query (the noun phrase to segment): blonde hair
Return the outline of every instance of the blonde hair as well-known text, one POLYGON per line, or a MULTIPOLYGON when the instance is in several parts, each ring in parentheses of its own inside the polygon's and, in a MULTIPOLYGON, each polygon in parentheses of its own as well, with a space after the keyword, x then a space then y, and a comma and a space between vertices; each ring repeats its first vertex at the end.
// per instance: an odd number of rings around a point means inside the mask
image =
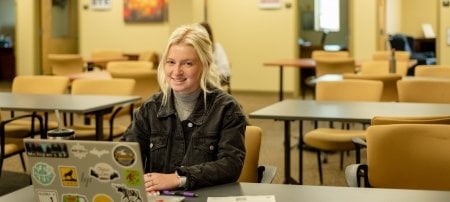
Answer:
POLYGON ((171 88, 167 80, 164 68, 166 63, 168 51, 172 45, 177 45, 182 44, 192 46, 196 52, 199 58, 202 65, 202 70, 200 82, 200 86, 203 91, 204 101, 206 107, 206 95, 210 92, 209 88, 216 88, 221 89, 220 78, 217 68, 213 60, 214 56, 213 55, 212 43, 207 32, 203 28, 200 24, 194 24, 190 25, 184 25, 179 27, 174 31, 172 33, 169 39, 168 43, 158 66, 158 82, 162 92, 163 96, 162 104, 167 105, 169 93, 171 92, 171 88))

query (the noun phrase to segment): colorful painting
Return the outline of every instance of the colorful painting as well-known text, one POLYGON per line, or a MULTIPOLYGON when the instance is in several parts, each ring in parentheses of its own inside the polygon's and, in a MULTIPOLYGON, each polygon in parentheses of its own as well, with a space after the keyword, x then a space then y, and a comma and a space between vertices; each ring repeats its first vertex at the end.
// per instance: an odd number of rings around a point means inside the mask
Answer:
POLYGON ((125 22, 162 22, 166 19, 167 13, 167 0, 124 0, 124 18, 125 22))

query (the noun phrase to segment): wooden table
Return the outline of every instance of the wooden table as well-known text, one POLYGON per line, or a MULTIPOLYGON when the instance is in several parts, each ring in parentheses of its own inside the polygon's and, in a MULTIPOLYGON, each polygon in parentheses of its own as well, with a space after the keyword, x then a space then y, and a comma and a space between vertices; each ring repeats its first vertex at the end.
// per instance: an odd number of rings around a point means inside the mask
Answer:
POLYGON ((79 73, 67 75, 68 76, 70 81, 72 82, 73 80, 80 79, 110 79, 112 78, 111 74, 107 71, 89 71, 85 72, 79 73))
MULTIPOLYGON (((450 192, 446 191, 432 191, 418 190, 396 189, 362 188, 323 186, 291 185, 275 184, 241 183, 231 183, 229 184, 215 186, 194 190, 200 197, 185 198, 185 202, 204 202, 208 200, 208 197, 240 196, 263 195, 274 195, 277 202, 309 201, 318 202, 327 202, 331 201, 348 202, 370 202, 391 201, 396 202, 400 201, 417 202, 445 202, 450 201, 450 192)), ((0 202, 9 202, 13 201, 28 202, 35 202, 34 195, 33 186, 31 185, 6 195, 0 197, 0 202)))
POLYGON ((36 112, 53 112, 58 109, 61 112, 88 114, 94 114, 95 116, 96 140, 103 140, 103 115, 110 112, 114 106, 124 104, 133 103, 140 100, 140 96, 111 96, 89 95, 74 95, 68 94, 58 95, 26 94, 22 94, 6 92, 0 92, 0 110, 12 110, 36 112))
MULTIPOLYGON (((299 68, 302 76, 306 69, 307 70, 315 70, 315 68, 316 64, 314 59, 310 58, 293 58, 291 59, 282 59, 266 62, 263 63, 264 66, 278 66, 279 68, 279 101, 283 100, 284 97, 283 92, 283 69, 285 66, 288 67, 292 67, 299 68)), ((417 60, 410 60, 409 63, 409 69, 417 64, 417 60)), ((361 65, 361 61, 356 61, 354 66, 358 67, 361 65)), ((302 83, 301 87, 301 91, 304 92, 306 89, 302 83)), ((300 78, 300 82, 301 82, 305 79, 304 78, 300 78)))
POLYGON ((284 121, 284 172, 285 176, 284 183, 297 183, 291 176, 290 171, 290 137, 291 121, 299 121, 299 179, 298 184, 302 184, 303 172, 303 120, 318 121, 329 121, 352 122, 365 123, 369 124, 373 116, 446 116, 450 115, 450 104, 420 103, 381 102, 321 102, 313 100, 306 100, 288 99, 276 103, 256 111, 249 114, 249 118, 262 119, 270 119, 284 121))
MULTIPOLYGON (((266 62, 263 63, 264 66, 278 66, 279 68, 279 101, 283 100, 284 97, 283 92, 283 66, 300 68, 300 70, 305 69, 315 69, 315 62, 316 61, 311 58, 295 58, 293 59, 283 59, 266 62)), ((305 90, 302 86, 302 92, 305 90)))

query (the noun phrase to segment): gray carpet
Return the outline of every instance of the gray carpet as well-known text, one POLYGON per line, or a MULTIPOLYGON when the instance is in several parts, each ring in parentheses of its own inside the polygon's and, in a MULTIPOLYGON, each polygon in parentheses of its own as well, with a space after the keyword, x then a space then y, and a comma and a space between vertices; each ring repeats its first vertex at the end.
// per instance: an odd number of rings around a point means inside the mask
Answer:
MULTIPOLYGON (((279 121, 268 120, 248 119, 252 125, 260 126, 263 130, 263 137, 260 158, 260 165, 272 165, 277 167, 278 169, 273 183, 282 183, 284 178, 283 131, 283 123, 279 121)), ((0 194, 28 185, 29 181, 25 180, 18 180, 25 176, 22 172, 19 157, 15 156, 5 160, 3 170, 6 174, 1 177, 0 182, 0 194), (20 172, 18 174, 11 172, 20 172), (21 176, 20 178, 15 176, 21 176)), ((233 94, 243 107, 245 113, 247 114, 263 107, 278 102, 278 93, 260 93, 238 92, 233 92, 233 94)), ((344 171, 339 168, 339 154, 328 154, 328 163, 323 165, 324 185, 331 186, 346 186, 344 175, 344 171)), ((319 185, 319 180, 317 168, 316 154, 312 152, 304 152, 304 184, 313 185, 319 185)), ((298 123, 293 121, 291 134, 295 137, 292 137, 291 164, 291 173, 294 178, 298 180, 298 151, 294 144, 298 141, 298 123)), ((354 163, 354 152, 350 152, 344 159, 344 167, 349 164, 354 163)), ((116 123, 127 125, 129 122, 129 117, 122 117, 116 123)), ((306 121, 305 126, 305 131, 312 129, 312 123, 306 121)), ((2 112, 3 117, 9 117, 9 112, 2 112)), ((329 123, 322 123, 325 127, 329 123)), ((0 91, 2 90, 0 82, 0 91)), ((288 94, 286 97, 289 98, 288 94)))

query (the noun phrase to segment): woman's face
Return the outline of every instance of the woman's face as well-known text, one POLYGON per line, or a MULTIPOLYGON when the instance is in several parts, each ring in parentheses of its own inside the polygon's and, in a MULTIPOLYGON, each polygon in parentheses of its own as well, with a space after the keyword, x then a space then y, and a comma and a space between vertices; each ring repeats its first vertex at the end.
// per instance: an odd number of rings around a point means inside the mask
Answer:
POLYGON ((192 46, 184 44, 173 44, 169 49, 165 63, 165 72, 167 81, 172 89, 176 92, 182 94, 188 94, 194 92, 200 88, 200 82, 202 70, 202 65, 197 54, 195 50, 192 46))

